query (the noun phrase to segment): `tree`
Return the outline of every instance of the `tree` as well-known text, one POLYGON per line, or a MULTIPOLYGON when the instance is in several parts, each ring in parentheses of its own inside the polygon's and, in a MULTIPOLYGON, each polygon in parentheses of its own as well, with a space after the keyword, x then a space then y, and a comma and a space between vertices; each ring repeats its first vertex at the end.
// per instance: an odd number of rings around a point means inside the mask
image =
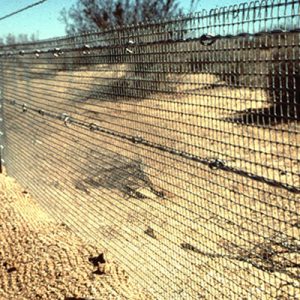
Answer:
POLYGON ((29 41, 28 36, 27 34, 19 34, 17 38, 18 43, 25 43, 29 41))
POLYGON ((32 42, 38 41, 39 39, 39 33, 37 32, 36 34, 34 33, 31 34, 29 40, 32 42))
POLYGON ((17 35, 17 36, 11 33, 10 33, 4 38, 0 38, 0 46, 7 45, 11 45, 19 43, 23 43, 34 42, 38 40, 38 34, 36 34, 32 33, 30 36, 27 34, 21 34, 17 35))
MULTIPOLYGON (((178 0, 96 0, 78 0, 69 10, 63 9, 61 12, 59 20, 65 24, 67 34, 72 34, 81 33, 93 30, 104 30, 113 26, 119 26, 135 24, 149 20, 153 21, 159 19, 173 17, 182 14, 183 9, 179 5, 178 0)), ((190 0, 190 11, 197 4, 197 0, 190 0)))
POLYGON ((6 37, 5 43, 8 45, 15 44, 16 44, 16 38, 13 34, 9 33, 6 37))

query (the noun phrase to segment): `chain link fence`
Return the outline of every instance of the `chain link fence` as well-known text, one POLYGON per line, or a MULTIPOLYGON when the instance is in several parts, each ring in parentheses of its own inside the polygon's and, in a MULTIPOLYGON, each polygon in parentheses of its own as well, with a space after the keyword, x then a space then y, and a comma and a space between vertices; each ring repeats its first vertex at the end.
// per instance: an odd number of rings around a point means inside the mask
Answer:
POLYGON ((2 112, 1 158, 9 175, 13 176, 36 198, 46 211, 86 240, 97 244, 114 257, 133 279, 158 299, 300 299, 299 132, 300 98, 300 7, 298 1, 278 1, 255 2, 183 16, 179 18, 50 40, 7 46, 0 49, 2 112))

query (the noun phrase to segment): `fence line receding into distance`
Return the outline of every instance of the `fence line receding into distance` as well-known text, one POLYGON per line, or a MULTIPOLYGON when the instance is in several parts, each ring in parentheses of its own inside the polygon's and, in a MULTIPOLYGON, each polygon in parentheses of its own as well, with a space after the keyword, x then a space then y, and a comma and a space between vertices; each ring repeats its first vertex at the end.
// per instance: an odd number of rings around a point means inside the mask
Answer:
POLYGON ((98 244, 122 266, 136 282, 158 299, 253 299, 296 299, 300 297, 300 183, 299 156, 300 74, 300 1, 257 1, 166 20, 91 33, 24 44, 11 45, 0 48, 1 126, 1 158, 8 174, 16 178, 39 202, 47 211, 87 241, 98 244))

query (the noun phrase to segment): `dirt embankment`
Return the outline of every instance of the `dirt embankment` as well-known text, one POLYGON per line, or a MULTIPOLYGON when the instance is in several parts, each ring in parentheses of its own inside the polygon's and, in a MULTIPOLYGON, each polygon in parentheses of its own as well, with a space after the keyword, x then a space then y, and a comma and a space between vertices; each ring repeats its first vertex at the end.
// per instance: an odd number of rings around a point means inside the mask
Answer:
POLYGON ((114 262, 105 262, 105 274, 100 274, 99 269, 88 260, 92 257, 97 257, 102 250, 86 245, 71 232, 66 225, 57 222, 42 210, 28 194, 25 190, 21 189, 11 178, 0 175, 0 283, 0 299, 94 299, 150 299, 142 292, 137 290, 126 274, 114 262))

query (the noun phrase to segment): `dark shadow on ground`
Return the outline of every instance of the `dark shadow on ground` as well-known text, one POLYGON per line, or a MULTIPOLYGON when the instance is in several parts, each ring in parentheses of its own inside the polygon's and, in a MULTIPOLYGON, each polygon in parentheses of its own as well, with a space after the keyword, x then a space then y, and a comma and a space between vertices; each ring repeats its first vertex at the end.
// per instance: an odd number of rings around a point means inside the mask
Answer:
POLYGON ((91 188, 105 188, 110 190, 114 190, 120 193, 121 196, 125 197, 132 197, 140 199, 145 198, 145 194, 144 196, 140 189, 146 189, 155 195, 161 197, 164 195, 153 185, 148 175, 145 173, 143 164, 141 159, 130 159, 122 155, 113 153, 99 147, 99 149, 95 150, 90 149, 90 154, 87 159, 88 168, 81 172, 82 178, 78 180, 74 183, 76 188, 89 194, 91 188))
POLYGON ((163 82, 165 82, 167 77, 167 73, 159 70, 159 66, 154 63, 145 64, 143 63, 137 63, 132 66, 128 65, 128 70, 126 70, 126 74, 118 79, 104 80, 99 79, 99 83, 97 86, 97 78, 90 90, 79 96, 86 101, 91 99, 96 100, 114 102, 130 101, 131 100, 138 101, 147 98, 153 94, 158 93, 162 88, 166 88, 163 82))
POLYGON ((269 97, 270 106, 257 109, 248 109, 237 112, 224 120, 234 122, 245 124, 270 125, 281 123, 296 122, 300 120, 300 62, 291 60, 282 60, 277 52, 272 59, 277 63, 270 64, 267 80, 268 84, 267 92, 269 97))

